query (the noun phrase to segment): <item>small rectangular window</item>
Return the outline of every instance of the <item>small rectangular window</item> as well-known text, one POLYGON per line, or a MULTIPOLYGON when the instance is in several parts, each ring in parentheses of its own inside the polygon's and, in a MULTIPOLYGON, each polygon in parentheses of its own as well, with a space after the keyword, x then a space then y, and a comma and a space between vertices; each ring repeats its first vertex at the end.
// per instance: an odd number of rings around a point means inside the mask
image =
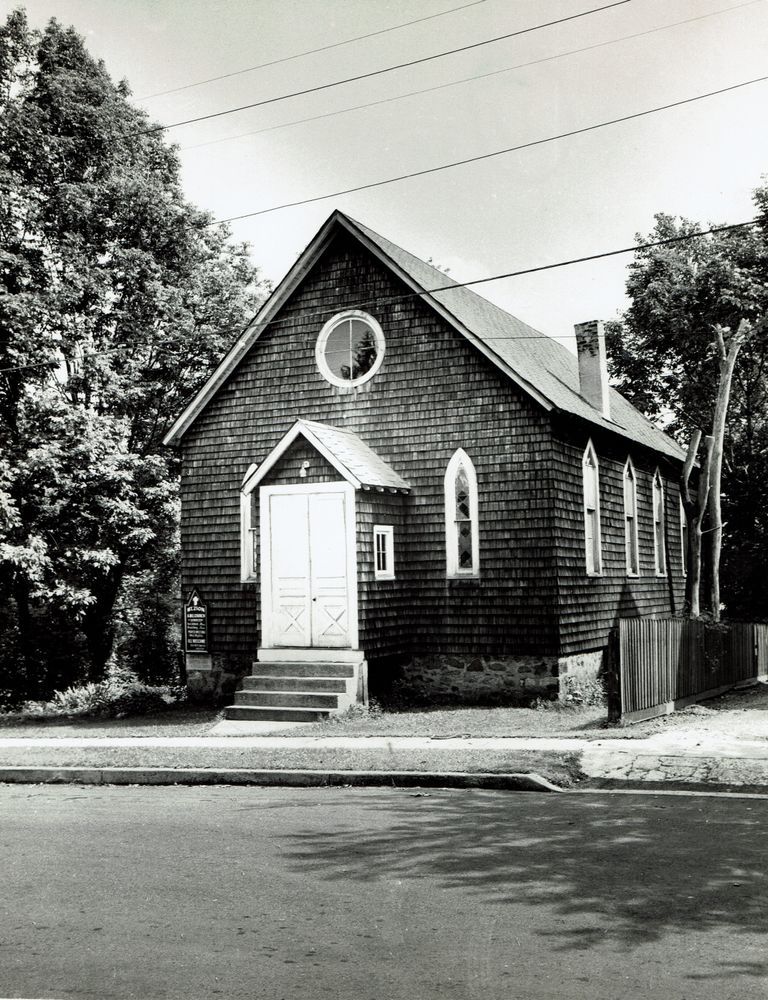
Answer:
POLYGON ((393 526, 375 525, 373 529, 374 555, 374 575, 376 580, 395 579, 394 564, 393 526))

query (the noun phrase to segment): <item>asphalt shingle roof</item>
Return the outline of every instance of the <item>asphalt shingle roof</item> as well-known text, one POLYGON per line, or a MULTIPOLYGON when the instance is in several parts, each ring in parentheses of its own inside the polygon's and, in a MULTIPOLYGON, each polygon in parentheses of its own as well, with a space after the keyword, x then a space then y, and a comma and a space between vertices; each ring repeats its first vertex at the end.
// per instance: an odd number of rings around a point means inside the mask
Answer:
MULTIPOLYGON (((658 429, 614 389, 610 389, 610 421, 579 394, 578 363, 575 355, 556 341, 535 329, 364 225, 335 210, 263 307, 250 327, 230 350, 211 377, 176 420, 164 439, 165 444, 178 442, 244 358, 274 314, 279 310, 312 265, 313 255, 337 226, 341 226, 371 248, 383 262, 387 262, 442 312, 490 355, 498 359, 501 368, 536 398, 562 412, 574 415, 656 451, 682 461, 686 454, 675 441, 658 429)), ((333 439, 335 448, 346 450, 350 462, 358 462, 364 477, 382 480, 365 484, 403 489, 402 480, 353 434, 318 424, 324 434, 349 435, 333 439)))
POLYGON ((433 298, 463 326, 470 331, 507 365, 559 410, 573 414, 674 458, 684 460, 685 452, 673 439, 659 430, 615 389, 610 389, 610 421, 579 394, 578 362, 575 355, 558 342, 523 322, 470 289, 459 285, 440 271, 348 216, 344 217, 411 278, 420 289, 451 288, 433 293, 424 299, 433 298))
POLYGON ((301 419, 296 422, 308 433, 304 435, 312 442, 313 437, 319 441, 350 474, 364 486, 410 491, 410 485, 355 434, 351 431, 313 421, 301 419))

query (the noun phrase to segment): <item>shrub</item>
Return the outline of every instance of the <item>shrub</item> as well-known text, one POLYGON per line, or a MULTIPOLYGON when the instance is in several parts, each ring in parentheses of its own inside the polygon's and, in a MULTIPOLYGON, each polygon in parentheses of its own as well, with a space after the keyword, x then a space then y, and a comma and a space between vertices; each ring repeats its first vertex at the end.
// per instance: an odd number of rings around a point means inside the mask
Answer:
POLYGON ((185 693, 182 689, 165 686, 152 686, 124 675, 116 677, 111 677, 101 682, 72 686, 63 691, 56 691, 49 701, 28 701, 22 706, 21 716, 28 719, 71 718, 121 718, 133 715, 145 715, 163 711, 185 700, 185 693))

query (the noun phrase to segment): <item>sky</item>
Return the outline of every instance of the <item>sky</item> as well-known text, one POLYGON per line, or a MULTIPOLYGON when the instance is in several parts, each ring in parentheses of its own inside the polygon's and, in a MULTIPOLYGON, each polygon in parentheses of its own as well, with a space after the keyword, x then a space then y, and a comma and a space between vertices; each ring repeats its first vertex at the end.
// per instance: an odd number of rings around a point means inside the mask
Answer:
MULTIPOLYGON (((363 80, 277 101, 271 99, 514 32, 604 6, 609 0, 336 0, 28 0, 24 5, 32 25, 42 27, 50 17, 75 26, 115 79, 127 78, 137 103, 163 125, 268 99, 269 104, 166 131, 180 149, 183 185, 189 199, 221 220, 540 140, 738 84, 768 74, 768 0, 634 0, 575 19, 363 80), (222 74, 235 74, 215 82, 189 86, 222 74), (376 36, 338 44, 375 31, 376 36)), ((630 246, 651 230, 658 211, 709 223, 738 223, 754 217, 751 194, 768 172, 767 81, 693 103, 440 172, 232 222, 233 236, 248 241, 264 276, 278 282, 333 209, 340 209, 423 259, 431 259, 458 281, 466 281, 630 246)), ((627 255, 484 284, 478 292, 573 349, 573 324, 590 319, 612 319, 625 305, 627 255)), ((3 14, 18 5, 1 1, 3 14)))

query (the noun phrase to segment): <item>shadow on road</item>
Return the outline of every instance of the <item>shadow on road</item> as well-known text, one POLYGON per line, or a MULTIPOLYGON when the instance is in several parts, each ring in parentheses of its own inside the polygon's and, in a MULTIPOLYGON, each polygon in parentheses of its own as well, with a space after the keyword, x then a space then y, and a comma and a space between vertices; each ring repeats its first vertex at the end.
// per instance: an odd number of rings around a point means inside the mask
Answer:
MULTIPOLYGON (((555 951, 583 950, 603 941, 626 949, 691 932, 720 930, 757 935, 768 932, 767 856, 763 828, 768 802, 719 798, 645 798, 642 806, 621 796, 552 798, 533 794, 503 795, 482 792, 418 794, 372 794, 355 801, 358 822, 346 824, 340 811, 329 803, 327 831, 285 836, 282 856, 302 874, 322 879, 373 882, 383 877, 400 879, 431 878, 439 889, 456 889, 481 896, 483 902, 549 908, 552 928, 543 932, 555 951), (366 814, 373 814, 365 834, 366 814)), ((766 964, 733 961, 722 955, 717 976, 763 976, 768 970, 766 964)))

